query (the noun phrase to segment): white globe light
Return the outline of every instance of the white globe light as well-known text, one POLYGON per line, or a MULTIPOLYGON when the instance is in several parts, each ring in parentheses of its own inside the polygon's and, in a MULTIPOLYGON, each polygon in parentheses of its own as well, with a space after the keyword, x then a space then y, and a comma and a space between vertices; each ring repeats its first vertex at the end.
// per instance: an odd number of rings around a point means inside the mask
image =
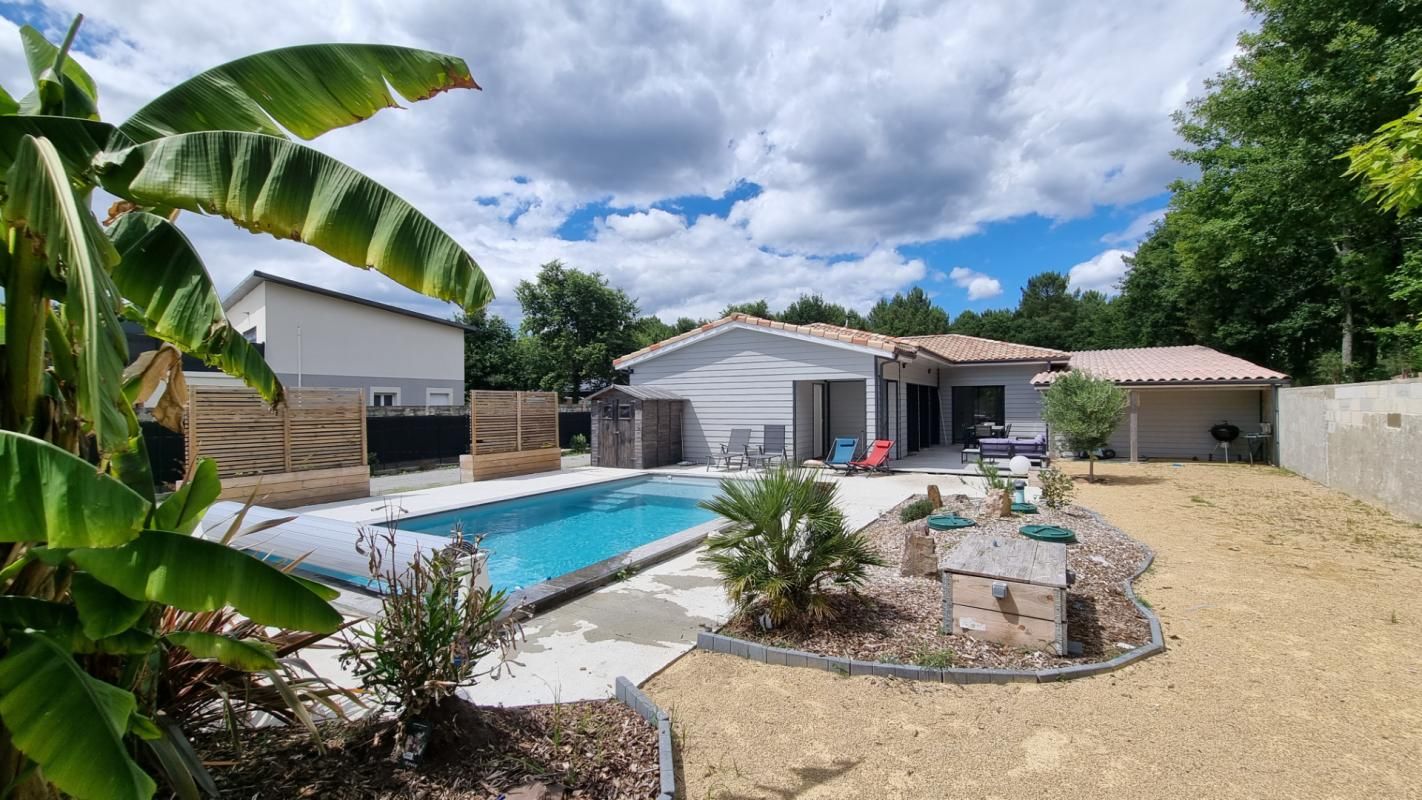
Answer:
POLYGON ((1009 463, 1009 467, 1012 474, 1017 475, 1024 476, 1028 474, 1031 464, 1030 460, 1027 457, 1018 455, 1012 458, 1009 463))

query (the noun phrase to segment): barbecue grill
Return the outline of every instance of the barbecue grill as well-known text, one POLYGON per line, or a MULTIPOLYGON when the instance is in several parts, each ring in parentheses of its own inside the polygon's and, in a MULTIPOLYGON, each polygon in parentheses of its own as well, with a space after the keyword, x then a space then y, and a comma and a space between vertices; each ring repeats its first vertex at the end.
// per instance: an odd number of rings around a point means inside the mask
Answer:
POLYGON ((1217 442, 1217 449, 1223 448, 1225 462, 1229 462, 1229 444, 1240 436, 1240 430, 1238 426, 1231 424, 1226 420, 1218 423, 1210 428, 1210 433, 1217 442))

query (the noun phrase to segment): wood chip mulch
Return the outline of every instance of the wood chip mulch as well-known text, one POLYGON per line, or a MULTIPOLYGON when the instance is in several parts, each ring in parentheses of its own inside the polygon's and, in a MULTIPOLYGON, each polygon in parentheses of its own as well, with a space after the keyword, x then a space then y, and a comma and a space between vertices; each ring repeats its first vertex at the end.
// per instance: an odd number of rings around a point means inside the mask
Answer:
POLYGON ((888 567, 869 567, 869 579, 855 596, 846 594, 836 600, 841 612, 836 622, 812 627, 763 631, 749 619, 733 619, 721 632, 769 645, 857 659, 945 667, 1043 669, 1103 661, 1149 642, 1149 624, 1122 591, 1122 583, 1138 569, 1147 552, 1142 544, 1078 507, 1053 510, 1039 504, 1039 514, 1018 514, 1003 519, 984 517, 979 500, 960 495, 944 498, 945 506, 934 513, 953 513, 975 519, 977 526, 945 532, 930 530, 924 520, 900 523, 899 510, 922 495, 905 500, 863 530, 888 567), (1055 525, 1073 530, 1079 542, 1067 546, 1067 563, 1077 578, 1068 591, 1068 640, 1081 643, 1081 654, 1066 657, 942 633, 942 588, 936 579, 899 576, 905 536, 910 530, 926 532, 934 538, 940 560, 964 536, 990 534, 1017 537, 1019 527, 1028 524, 1055 525))
POLYGON ((420 766, 410 769, 392 761, 391 724, 385 721, 322 724, 325 753, 318 752, 308 732, 299 727, 271 728, 241 732, 239 752, 225 733, 195 737, 194 744, 225 797, 258 798, 418 798, 425 800, 514 797, 532 800, 638 798, 654 798, 660 788, 656 731, 623 704, 610 700, 527 707, 477 709, 483 729, 432 751, 420 766))

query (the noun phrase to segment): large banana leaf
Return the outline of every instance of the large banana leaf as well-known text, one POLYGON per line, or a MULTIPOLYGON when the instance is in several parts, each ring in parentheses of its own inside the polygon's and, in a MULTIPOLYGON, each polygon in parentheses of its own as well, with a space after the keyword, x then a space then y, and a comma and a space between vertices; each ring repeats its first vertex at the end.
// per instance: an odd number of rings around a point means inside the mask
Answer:
POLYGON ((129 756, 123 740, 137 705, 132 694, 87 675, 67 650, 40 633, 25 631, 9 632, 9 651, 0 662, 0 716, 15 745, 42 769, 44 779, 78 800, 144 800, 153 796, 155 784, 129 756))
POLYGON ((15 158, 21 141, 26 135, 47 139, 53 144, 72 180, 78 183, 90 183, 94 160, 101 152, 122 150, 135 144, 113 126, 100 121, 58 116, 13 116, 0 116, 0 169, 8 170, 15 158))
POLYGON ((243 379, 272 404, 282 401, 284 389, 258 350, 230 325, 208 272, 194 247, 178 227, 158 215, 134 210, 121 216, 109 230, 109 236, 122 259, 112 273, 115 284, 135 309, 147 331, 235 377, 243 379))
MULTIPOLYGON (((50 42, 37 30, 29 25, 23 25, 19 31, 31 76, 37 82, 41 79, 45 72, 53 68, 55 59, 59 52, 59 48, 50 42)), ((98 100, 98 88, 92 77, 71 57, 66 57, 60 72, 71 80, 95 105, 98 100)))
POLYGON ((6 221, 24 231, 27 246, 41 248, 52 273, 66 284, 64 315, 72 329, 71 340, 78 352, 77 409, 97 438, 101 450, 108 453, 126 446, 130 430, 121 391, 121 376, 127 361, 127 344, 117 316, 122 301, 107 269, 118 262, 119 256, 87 209, 81 209, 57 151, 47 139, 25 136, 20 139, 15 158, 7 173, 7 196, 3 211, 6 221))
POLYGON ((110 547, 125 543, 137 536, 150 508, 149 503, 118 480, 96 471, 94 466, 56 446, 38 439, 9 431, 0 431, 0 541, 45 541, 52 547, 110 547))
POLYGON ((84 635, 90 639, 97 640, 118 635, 132 627, 140 620, 150 607, 148 603, 125 596, 84 572, 76 572, 72 577, 70 590, 84 635))
POLYGON ((308 243, 350 265, 375 269, 417 292, 476 310, 492 299, 492 290, 481 269, 460 245, 404 200, 357 171, 313 149, 287 140, 259 134, 209 131, 167 137, 100 157, 100 180, 105 190, 141 205, 173 207, 201 213, 221 215, 250 230, 308 243))
POLYGON ((168 641, 187 650, 196 658, 211 659, 234 669, 250 672, 279 669, 273 650, 258 640, 243 640, 200 631, 176 631, 163 637, 168 641))
POLYGON ((244 131, 284 137, 282 126, 305 140, 367 118, 382 109, 399 107, 389 92, 390 85, 407 101, 418 101, 453 88, 478 88, 462 59, 429 51, 370 44, 315 44, 279 49, 251 55, 210 69, 172 88, 136 112, 121 128, 127 135, 141 142, 181 133, 218 130, 244 131))
POLYGON ((221 486, 215 461, 205 457, 199 459, 191 477, 185 481, 175 492, 163 500, 155 510, 152 522, 153 528, 187 534, 191 534, 204 514, 221 493, 221 486))
POLYGON ((125 630, 113 636, 93 640, 84 634, 81 621, 74 607, 67 604, 14 595, 0 595, 0 627, 7 629, 31 629, 41 631, 60 646, 73 653, 134 654, 140 655, 151 651, 158 641, 154 636, 139 630, 125 630))
POLYGON ((341 615, 307 587, 262 561, 225 545, 172 532, 145 530, 137 539, 120 547, 101 549, 77 549, 69 552, 69 561, 131 598, 172 605, 187 611, 210 611, 230 605, 257 623, 313 632, 331 632, 341 624, 341 615))

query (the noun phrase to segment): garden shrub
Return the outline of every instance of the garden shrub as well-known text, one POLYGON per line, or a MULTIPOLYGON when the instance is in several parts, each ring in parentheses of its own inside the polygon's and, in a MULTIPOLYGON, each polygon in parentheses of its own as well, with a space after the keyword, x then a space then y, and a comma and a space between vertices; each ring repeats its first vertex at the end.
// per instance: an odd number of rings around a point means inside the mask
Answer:
POLYGON ((579 433, 572 436, 569 441, 569 449, 572 454, 584 454, 590 451, 589 439, 586 435, 579 433))
POLYGON ((832 484, 818 482, 813 473, 781 467, 751 480, 724 480, 719 495, 700 505, 730 521, 732 525, 708 537, 705 561, 717 569, 738 615, 756 616, 771 626, 824 622, 837 616, 831 598, 832 587, 853 589, 865 581, 867 567, 885 565, 862 534, 847 530, 843 512, 836 506, 837 488, 832 484))
POLYGON ((1062 509, 1071 503, 1074 493, 1074 482, 1070 476, 1056 468, 1046 468, 1039 471, 1038 476, 1041 483, 1042 497, 1043 504, 1052 509, 1062 509))
POLYGON ((922 519, 928 516, 933 512, 935 507, 931 501, 926 498, 922 498, 914 501, 905 506, 900 512, 899 517, 901 522, 907 523, 922 519))
POLYGON ((340 660, 381 703, 397 711, 396 748, 403 747, 404 731, 411 721, 422 720, 437 729, 454 719, 462 710, 453 702, 457 688, 474 685, 481 678, 499 673, 505 666, 504 658, 490 668, 480 669, 479 661, 495 651, 510 655, 519 632, 516 614, 505 614, 508 592, 478 587, 475 574, 483 568, 476 541, 471 548, 455 530, 451 547, 436 553, 419 552, 404 569, 396 558, 394 529, 362 529, 357 549, 368 556, 370 576, 384 586, 380 613, 366 626, 352 628, 340 660))

